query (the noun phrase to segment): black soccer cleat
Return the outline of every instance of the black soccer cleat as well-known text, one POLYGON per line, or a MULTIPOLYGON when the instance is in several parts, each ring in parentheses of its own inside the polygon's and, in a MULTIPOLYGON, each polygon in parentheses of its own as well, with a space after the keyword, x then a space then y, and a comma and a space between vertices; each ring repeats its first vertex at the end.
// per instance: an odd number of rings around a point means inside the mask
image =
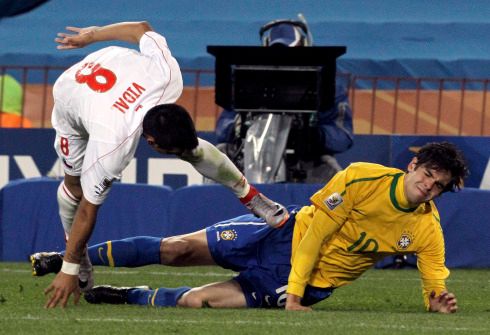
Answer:
POLYGON ((93 304, 99 304, 103 303, 110 304, 128 304, 128 294, 131 289, 151 289, 147 286, 129 287, 116 287, 108 285, 101 285, 99 286, 95 286, 90 290, 89 290, 84 293, 84 297, 87 302, 93 304))
POLYGON ((30 255, 31 266, 32 268, 32 276, 43 276, 50 273, 58 273, 61 269, 63 261, 63 257, 60 253, 54 252, 41 252, 30 255))

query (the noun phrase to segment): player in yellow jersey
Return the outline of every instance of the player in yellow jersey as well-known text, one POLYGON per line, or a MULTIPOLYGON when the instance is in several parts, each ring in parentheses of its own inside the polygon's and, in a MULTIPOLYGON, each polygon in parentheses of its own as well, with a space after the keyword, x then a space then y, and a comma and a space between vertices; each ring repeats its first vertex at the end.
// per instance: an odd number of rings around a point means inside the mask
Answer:
MULTIPOLYGON (((235 308, 240 307, 258 308, 281 307, 291 310, 310 310, 310 306, 330 296, 334 290, 353 281, 383 257, 396 254, 417 253, 419 269, 422 277, 424 300, 428 310, 448 313, 457 311, 456 297, 446 291, 444 280, 450 274, 444 264, 444 242, 437 210, 432 200, 444 192, 460 188, 468 170, 460 152, 450 143, 432 143, 422 147, 405 171, 369 163, 355 163, 336 174, 328 184, 311 197, 312 205, 301 207, 289 207, 290 218, 281 229, 270 228, 262 219, 247 215, 217 223, 205 229, 189 234, 165 238, 141 236, 105 242, 88 248, 89 259, 95 265, 135 267, 151 264, 160 264, 170 266, 216 265, 240 273, 232 279, 192 288, 188 287, 151 289, 147 287, 120 288, 109 286, 97 286, 85 294, 86 300, 92 303, 121 303, 160 306, 235 308)), ((33 270, 37 276, 61 270, 62 253, 39 253, 34 255, 33 270)))
POLYGON ((457 311, 455 295, 446 291, 445 281, 450 271, 445 267, 444 240, 438 212, 432 200, 445 192, 460 188, 467 173, 467 168, 460 152, 450 143, 431 143, 422 147, 409 164, 406 172, 397 169, 369 163, 356 163, 335 175, 329 183, 310 198, 313 204, 297 213, 292 248, 292 267, 288 282, 286 310, 308 310, 301 300, 308 285, 321 288, 337 288, 352 282, 384 256, 397 254, 417 253, 417 264, 422 280, 424 302, 428 310, 446 313, 457 311))

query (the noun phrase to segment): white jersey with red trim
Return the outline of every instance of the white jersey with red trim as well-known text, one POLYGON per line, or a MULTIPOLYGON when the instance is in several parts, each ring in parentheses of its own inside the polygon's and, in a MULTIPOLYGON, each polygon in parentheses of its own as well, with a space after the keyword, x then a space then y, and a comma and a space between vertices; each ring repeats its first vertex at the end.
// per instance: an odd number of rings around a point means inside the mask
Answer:
POLYGON ((177 62, 171 54, 164 37, 155 32, 146 32, 139 42, 140 52, 126 48, 111 46, 92 53, 63 73, 55 83, 53 91, 55 104, 52 116, 52 123, 57 133, 55 147, 64 164, 65 172, 70 175, 80 175, 85 198, 96 205, 102 203, 113 180, 119 178, 121 173, 134 156, 142 131, 142 120, 147 111, 155 105, 175 102, 183 91, 182 76, 177 62))

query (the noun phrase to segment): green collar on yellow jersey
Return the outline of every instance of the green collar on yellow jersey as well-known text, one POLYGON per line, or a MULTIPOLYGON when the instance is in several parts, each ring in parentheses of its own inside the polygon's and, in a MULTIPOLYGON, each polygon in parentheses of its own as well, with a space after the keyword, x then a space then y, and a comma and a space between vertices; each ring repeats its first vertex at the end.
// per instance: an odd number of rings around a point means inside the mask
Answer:
POLYGON ((404 208, 399 204, 397 199, 396 198, 396 190, 399 178, 405 174, 403 173, 398 173, 394 175, 393 176, 393 180, 391 184, 390 191, 390 198, 395 208, 401 211, 408 213, 412 212, 416 210, 418 206, 414 208, 404 208))

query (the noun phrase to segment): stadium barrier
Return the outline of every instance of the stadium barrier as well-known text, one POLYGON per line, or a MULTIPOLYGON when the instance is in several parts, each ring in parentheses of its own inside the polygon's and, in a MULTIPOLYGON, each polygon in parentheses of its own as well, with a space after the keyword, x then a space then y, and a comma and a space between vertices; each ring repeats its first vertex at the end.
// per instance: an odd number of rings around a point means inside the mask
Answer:
MULTIPOLYGON (((355 135, 353 148, 335 156, 343 169, 351 163, 360 161, 376 163, 405 169, 417 148, 428 142, 435 141, 450 141, 459 147, 464 153, 470 168, 470 176, 464 181, 467 187, 490 189, 490 137, 436 136, 355 135)), ((22 178, 32 178, 44 176, 55 177, 63 177, 63 165, 52 148, 56 132, 52 129, 0 129, 0 189, 11 181, 22 178)), ((175 189, 193 184, 203 184, 203 177, 190 164, 179 159, 173 155, 162 155, 153 150, 142 138, 134 158, 127 168, 123 171, 121 182, 130 184, 137 183, 156 185, 166 185, 175 189)), ((215 133, 205 132, 199 132, 198 136, 212 143, 216 143, 215 133)))
MULTIPOLYGON (((338 83, 348 88, 350 104, 353 110, 354 134, 410 134, 433 135, 484 136, 490 135, 490 106, 488 96, 490 79, 454 78, 417 78, 397 76, 392 77, 380 76, 362 76, 338 71, 336 79, 338 83)), ((55 80, 66 68, 58 66, 0 66, 0 75, 8 74, 18 79, 24 91, 21 116, 27 119, 29 123, 18 122, 17 127, 51 128, 51 111, 53 106, 52 87, 55 80)), ((199 131, 214 131, 217 118, 223 109, 215 104, 214 71, 206 69, 184 69, 182 70, 185 86, 182 94, 177 102, 185 107, 190 113, 199 131)), ((0 128, 9 126, 7 118, 0 114, 0 128)))
MULTIPOLYGON (((222 186, 217 184, 211 185, 198 185, 185 187, 175 190, 172 194, 170 200, 168 214, 168 220, 169 224, 165 230, 165 236, 169 236, 187 233, 201 229, 220 221, 244 214, 250 213, 233 195, 229 190, 222 186), (191 208, 189 208, 189 199, 193 199, 191 208)), ((286 205, 299 205, 308 204, 309 198, 312 194, 318 190, 323 185, 317 184, 262 184, 259 187, 262 192, 272 199, 286 205)))
MULTIPOLYGON (((38 178, 18 180, 11 182, 0 191, 0 260, 7 261, 25 261, 31 253, 44 250, 63 250, 65 245, 64 232, 58 214, 58 207, 56 197, 57 189, 60 181, 49 178, 38 178)), ((170 187, 132 184, 115 184, 110 196, 99 211, 98 222, 94 230, 90 243, 102 242, 110 238, 117 239, 137 235, 144 235, 161 236, 167 224, 169 199, 172 192, 170 187)))
MULTIPOLYGON (((124 184, 116 183, 113 188, 105 204, 101 207, 97 224, 90 240, 90 244, 98 243, 106 240, 140 235, 167 236, 195 231, 213 223, 235 216, 248 213, 231 192, 220 185, 205 185, 189 186, 174 190, 168 187, 137 184, 124 184)), ((11 182, 0 191, 0 261, 25 261, 32 252, 64 249, 64 233, 57 213, 56 192, 59 181, 44 177, 40 178, 19 180, 11 182)), ((467 188, 457 194, 446 194, 437 201, 446 240, 446 253, 447 265, 451 268, 490 268, 490 221, 486 216, 482 216, 490 202, 490 191, 467 188)), ((258 186, 265 194, 284 204, 308 205, 308 198, 322 185, 302 184, 269 184, 258 186)))

